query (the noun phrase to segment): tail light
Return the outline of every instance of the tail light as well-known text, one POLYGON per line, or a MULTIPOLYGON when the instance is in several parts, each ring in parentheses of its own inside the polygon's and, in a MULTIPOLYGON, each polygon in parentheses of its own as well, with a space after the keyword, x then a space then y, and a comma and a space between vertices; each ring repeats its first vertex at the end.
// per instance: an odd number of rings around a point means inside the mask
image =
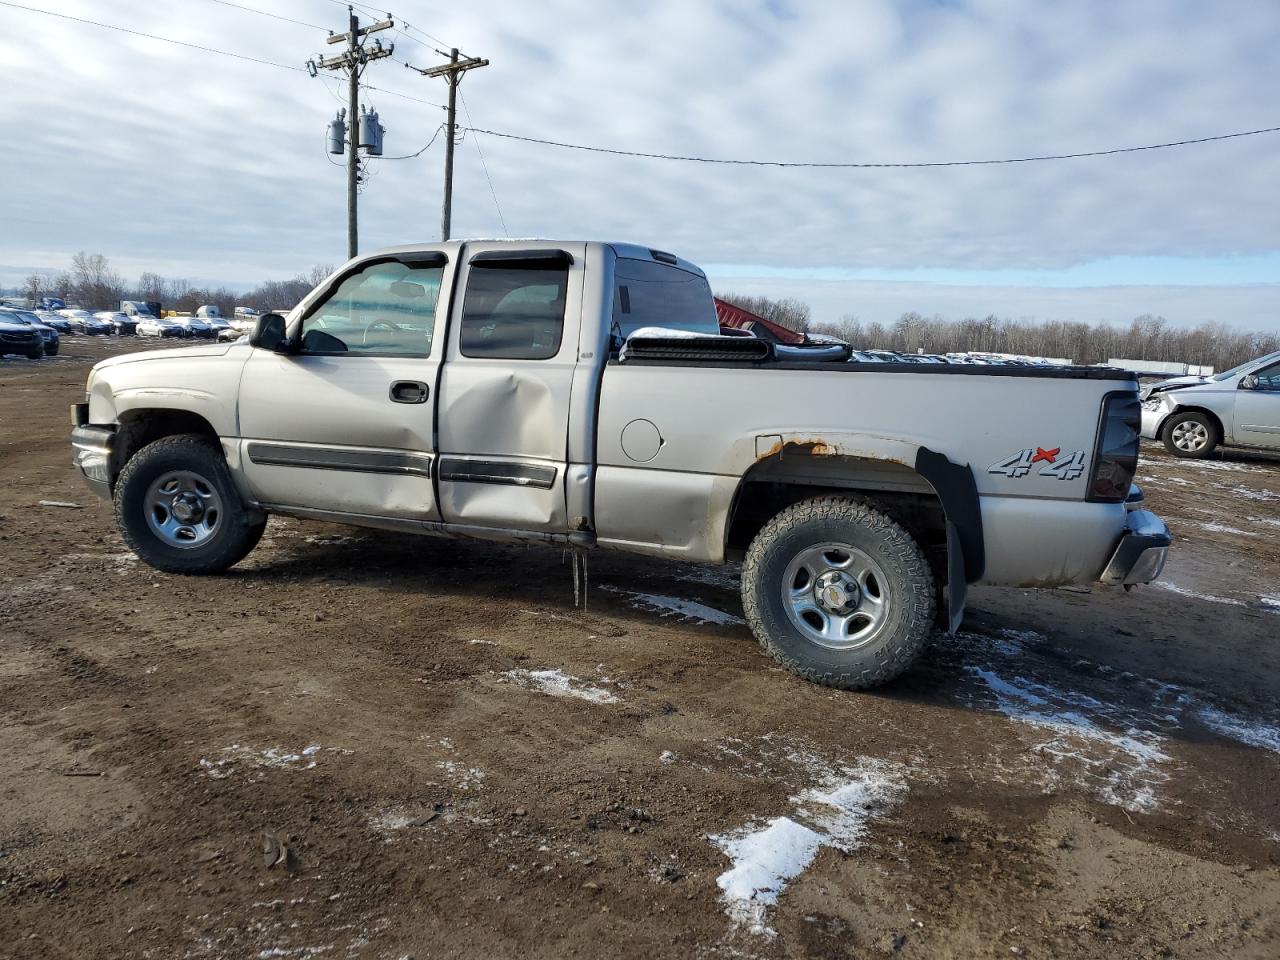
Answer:
POLYGON ((1087 500, 1094 502, 1120 503, 1126 500, 1136 471, 1140 442, 1141 404, 1135 392, 1111 392, 1104 399, 1087 500))

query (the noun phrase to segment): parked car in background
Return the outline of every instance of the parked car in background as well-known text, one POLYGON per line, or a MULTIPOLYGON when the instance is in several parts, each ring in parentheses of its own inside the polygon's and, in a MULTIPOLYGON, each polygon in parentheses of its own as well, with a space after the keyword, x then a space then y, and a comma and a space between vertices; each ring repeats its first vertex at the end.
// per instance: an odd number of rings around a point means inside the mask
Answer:
POLYGON ((209 339, 214 338, 214 330, 206 319, 189 315, 172 315, 164 319, 166 319, 182 326, 188 336, 209 339))
POLYGON ((40 310, 35 313, 42 323, 52 327, 61 334, 63 334, 71 332, 70 324, 67 318, 56 312, 48 310, 40 310))
POLYGON ((226 342, 235 341, 250 334, 252 330, 243 330, 231 323, 228 323, 225 328, 218 330, 217 335, 217 340, 221 342, 226 342))
POLYGON ((0 356, 10 354, 18 354, 34 360, 44 357, 43 340, 38 330, 32 325, 16 318, 10 319, 7 313, 0 312, 0 356))
POLYGON ((93 315, 111 325, 113 333, 117 335, 132 335, 136 333, 137 319, 118 311, 101 311, 93 315))
POLYGON ((209 325, 212 330, 212 336, 217 339, 223 339, 223 333, 229 331, 236 332, 238 337, 239 333, 235 331, 229 321, 220 317, 203 317, 204 321, 209 325))
POLYGON ((101 320, 86 310, 73 308, 60 311, 62 315, 68 319, 72 332, 88 335, 109 335, 112 331, 112 325, 108 322, 101 320))
POLYGON ((1280 450, 1280 352, 1261 357, 1210 377, 1186 376, 1164 380, 1142 389, 1142 438, 1161 441, 1170 454, 1185 458, 1205 458, 1221 445, 1262 448, 1280 450))
POLYGON ((59 353, 60 342, 59 331, 53 327, 42 322, 34 312, 9 308, 0 308, 0 317, 6 321, 15 320, 34 328, 40 335, 43 342, 45 356, 55 356, 59 353))
POLYGON ((140 337, 183 338, 188 338, 191 334, 185 326, 170 318, 161 318, 153 316, 146 316, 139 320, 136 331, 140 337))

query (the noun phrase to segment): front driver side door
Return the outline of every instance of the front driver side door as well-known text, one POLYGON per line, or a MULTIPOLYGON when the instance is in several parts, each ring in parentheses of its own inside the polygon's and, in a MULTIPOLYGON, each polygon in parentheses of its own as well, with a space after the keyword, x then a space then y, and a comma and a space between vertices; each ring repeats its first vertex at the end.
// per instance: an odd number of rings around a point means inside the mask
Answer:
POLYGON ((450 289, 452 266, 441 253, 381 257, 355 264, 306 310, 292 334, 298 346, 290 355, 257 349, 244 368, 239 397, 240 462, 255 498, 264 505, 303 508, 324 513, 428 521, 440 519, 432 488, 434 410, 445 319, 439 291, 450 289))
POLYGON ((1235 406, 1235 439, 1242 443, 1280 449, 1280 362, 1256 372, 1257 389, 1241 389, 1237 391, 1235 406))

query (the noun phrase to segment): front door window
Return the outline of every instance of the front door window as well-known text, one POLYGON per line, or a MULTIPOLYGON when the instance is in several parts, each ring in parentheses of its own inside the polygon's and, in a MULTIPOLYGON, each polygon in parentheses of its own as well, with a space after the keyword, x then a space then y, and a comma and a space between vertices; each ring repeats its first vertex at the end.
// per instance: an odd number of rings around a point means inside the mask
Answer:
POLYGON ((348 354, 378 356, 430 357, 437 304, 444 267, 436 262, 418 264, 395 261, 384 261, 371 264, 344 279, 330 296, 311 308, 303 321, 300 352, 306 354, 348 354))

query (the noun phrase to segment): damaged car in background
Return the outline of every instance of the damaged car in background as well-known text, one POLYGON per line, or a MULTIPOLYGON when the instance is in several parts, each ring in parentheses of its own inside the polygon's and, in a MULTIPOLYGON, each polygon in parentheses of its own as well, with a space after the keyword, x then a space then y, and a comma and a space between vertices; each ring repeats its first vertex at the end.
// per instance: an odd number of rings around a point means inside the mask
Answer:
POLYGON ((592 550, 607 549, 709 564, 743 560, 742 601, 748 624, 764 649, 795 674, 836 688, 859 689, 886 682, 908 668, 938 630, 958 629, 970 584, 1044 587, 1099 582, 1128 586, 1153 581, 1163 569, 1171 536, 1134 487, 1141 410, 1134 375, 1110 368, 851 361, 848 345, 783 343, 722 332, 704 272, 676 255, 633 244, 541 241, 453 241, 395 247, 353 259, 287 314, 264 314, 247 340, 120 356, 96 364, 73 414, 74 461, 96 493, 113 500, 118 526, 131 549, 157 569, 190 575, 223 572, 254 549, 272 513, 440 536, 570 548, 579 572, 592 550))
POLYGON ((1280 450, 1280 351, 1245 363, 1217 375, 1177 377, 1148 386, 1142 390, 1142 437, 1161 441, 1170 454, 1185 458, 1205 458, 1221 446, 1246 447, 1280 450))

